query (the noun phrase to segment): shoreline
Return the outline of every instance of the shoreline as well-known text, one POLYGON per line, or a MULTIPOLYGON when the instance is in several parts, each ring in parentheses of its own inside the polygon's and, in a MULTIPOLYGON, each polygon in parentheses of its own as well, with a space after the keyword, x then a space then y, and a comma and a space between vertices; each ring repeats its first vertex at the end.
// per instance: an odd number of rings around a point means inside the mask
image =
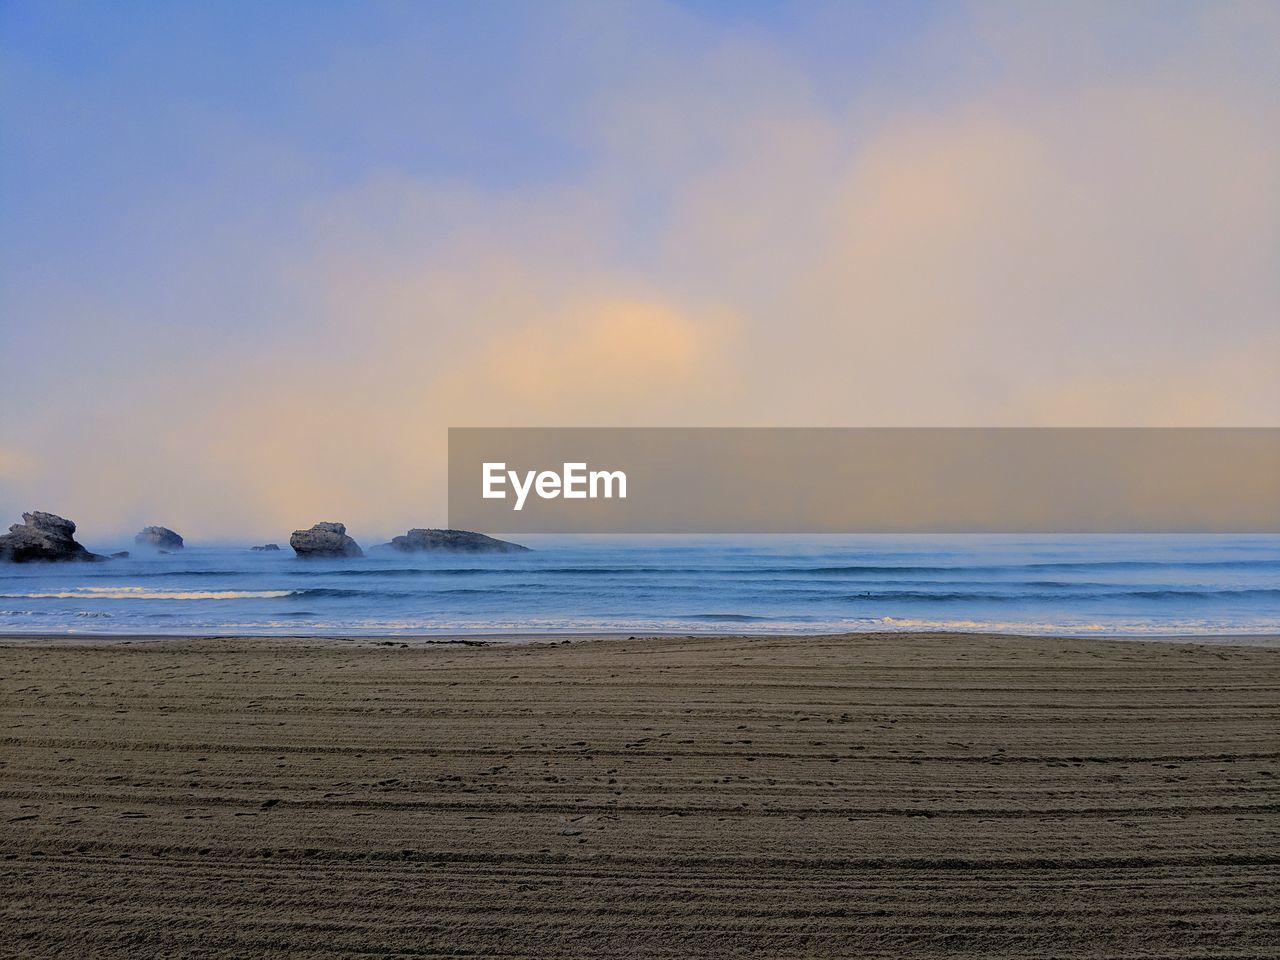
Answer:
POLYGON ((331 645, 339 648, 364 647, 495 647, 629 641, 782 640, 795 641, 868 638, 971 638, 994 637, 1035 642, 1070 640, 1109 642, 1280 648, 1280 633, 1218 634, 1105 634, 1035 633, 953 630, 902 630, 807 633, 784 632, 770 633, 699 633, 635 631, 582 631, 428 634, 268 634, 228 633, 118 634, 101 632, 65 633, 39 632, 0 632, 0 647, 30 646, 43 648, 153 644, 183 644, 206 641, 230 641, 270 645, 274 642, 331 645))

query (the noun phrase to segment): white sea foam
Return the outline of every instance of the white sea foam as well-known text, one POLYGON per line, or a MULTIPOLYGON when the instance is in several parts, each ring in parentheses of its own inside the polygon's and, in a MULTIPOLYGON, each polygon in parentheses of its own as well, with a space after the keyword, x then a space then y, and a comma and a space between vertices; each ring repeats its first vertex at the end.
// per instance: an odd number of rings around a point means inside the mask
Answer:
POLYGON ((2 595, 7 599, 80 599, 85 600, 108 599, 177 600, 210 600, 265 599, 289 596, 293 592, 288 590, 266 590, 250 591, 234 590, 206 591, 175 589, 164 589, 136 586, 113 586, 109 587, 80 587, 64 591, 40 593, 10 594, 2 595))
POLYGON ((1127 620, 1120 619, 1103 622, 1082 621, 1067 619, 1043 622, 1030 620, 936 619, 883 617, 876 628, 891 631, 925 631, 1038 634, 1049 635, 1085 635, 1146 637, 1165 635, 1194 636, 1245 635, 1256 633, 1275 633, 1278 622, 1273 618, 1227 622, 1181 618, 1150 618, 1127 620))

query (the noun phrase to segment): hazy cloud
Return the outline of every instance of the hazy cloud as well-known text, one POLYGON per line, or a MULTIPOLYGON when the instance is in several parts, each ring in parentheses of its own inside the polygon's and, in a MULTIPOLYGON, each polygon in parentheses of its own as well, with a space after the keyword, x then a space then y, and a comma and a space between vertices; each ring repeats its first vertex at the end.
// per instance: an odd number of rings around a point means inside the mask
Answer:
MULTIPOLYGON (((522 63, 534 112, 567 107, 539 136, 538 174, 501 182, 407 169, 392 158, 451 140, 450 127, 412 129, 393 143, 378 134, 345 183, 316 175, 301 142, 219 122, 216 150, 231 157, 224 204, 179 191, 180 174, 153 193, 157 207, 129 214, 156 261, 109 271, 112 257, 48 253, 14 297, 0 442, 0 508, 56 508, 99 530, 163 521, 195 536, 286 532, 325 518, 381 533, 443 520, 445 430, 451 425, 1274 425, 1279 418, 1280 125, 1267 53, 1280 38, 1274 6, 1224 3, 1191 5, 974 5, 898 28, 892 55, 845 66, 828 36, 844 21, 838 4, 790 26, 714 22, 674 7, 627 7, 614 23, 596 13, 522 63), (590 89, 571 92, 574 70, 590 89)), ((400 37, 379 60, 343 58, 364 91, 407 102, 417 95, 413 44, 400 37)), ((320 117, 326 83, 346 110, 342 73, 306 72, 303 89, 320 117)))

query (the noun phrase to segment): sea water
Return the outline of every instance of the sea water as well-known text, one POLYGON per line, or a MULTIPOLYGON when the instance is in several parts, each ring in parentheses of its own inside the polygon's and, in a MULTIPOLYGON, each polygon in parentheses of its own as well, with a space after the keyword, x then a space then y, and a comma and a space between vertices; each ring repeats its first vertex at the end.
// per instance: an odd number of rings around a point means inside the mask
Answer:
POLYGON ((131 544, 88 544, 93 550, 131 548, 133 557, 99 563, 0 565, 0 633, 380 635, 579 633, 725 633, 959 630, 1130 636, 1280 634, 1280 536, 866 536, 862 537, 734 537, 532 538, 533 553, 499 555, 373 553, 360 560, 299 560, 288 550, 256 554, 239 545, 195 546, 167 555, 141 553, 131 544))

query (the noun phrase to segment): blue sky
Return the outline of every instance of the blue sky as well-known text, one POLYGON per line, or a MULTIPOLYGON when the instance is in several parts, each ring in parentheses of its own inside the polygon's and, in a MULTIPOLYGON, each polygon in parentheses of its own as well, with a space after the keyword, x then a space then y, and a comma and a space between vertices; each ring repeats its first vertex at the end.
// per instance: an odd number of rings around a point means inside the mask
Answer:
POLYGON ((687 20, 676 7, 653 17, 636 8, 621 18, 640 22, 646 50, 628 57, 623 28, 598 6, 513 3, 354 4, 282 3, 203 4, 7 3, 3 5, 5 146, 3 161, 6 288, 21 293, 28 280, 54 281, 73 262, 76 274, 110 285, 144 260, 156 270, 182 270, 184 226, 212 224, 216 229, 283 230, 310 197, 389 173, 504 187, 574 179, 590 161, 591 145, 581 132, 604 89, 663 67, 651 46, 674 42, 683 57, 694 57, 724 29, 782 29, 793 20, 778 6, 697 4, 687 20), (660 39, 653 20, 683 20, 686 30, 660 39))
POLYGON ((171 518, 191 529, 312 523, 314 511, 379 522, 440 520, 444 428, 476 423, 823 424, 1273 424, 1280 413, 1276 383, 1280 223, 1276 48, 1280 18, 1274 3, 669 3, 65 3, 4 0, 0 7, 0 503, 4 516, 37 506, 120 526, 171 518))
POLYGON ((168 192, 210 191, 210 199, 255 209, 267 198, 286 204, 318 188, 339 189, 382 171, 508 186, 575 177, 590 160, 589 126, 608 93, 660 76, 668 65, 709 55, 729 37, 763 38, 805 64, 818 93, 835 102, 848 100, 862 73, 947 17, 944 8, 917 3, 811 5, 776 3, 227 3, 211 4, 6 2, 3 6, 5 153, 8 234, 61 249, 79 242, 98 250, 102 235, 128 222, 136 207, 168 192), (263 166, 243 166, 246 145, 260 149, 263 166), (842 24, 838 40, 820 28, 827 20, 842 24))

